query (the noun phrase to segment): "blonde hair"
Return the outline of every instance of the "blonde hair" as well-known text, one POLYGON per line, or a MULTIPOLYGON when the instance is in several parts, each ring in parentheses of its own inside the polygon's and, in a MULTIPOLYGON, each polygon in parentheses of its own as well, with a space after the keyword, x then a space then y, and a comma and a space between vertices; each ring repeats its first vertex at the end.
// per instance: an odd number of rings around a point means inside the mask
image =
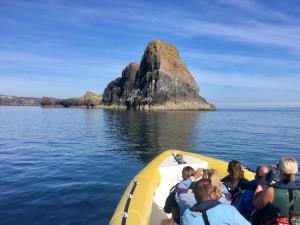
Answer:
POLYGON ((210 179, 213 187, 218 198, 222 196, 222 190, 221 185, 222 185, 218 174, 216 170, 214 169, 205 169, 203 172, 202 178, 206 178, 210 179))
POLYGON ((285 177, 289 178, 291 181, 295 181, 296 179, 296 175, 298 172, 298 165, 297 161, 293 157, 287 156, 283 157, 279 160, 278 168, 280 173, 280 174, 284 176, 285 177))

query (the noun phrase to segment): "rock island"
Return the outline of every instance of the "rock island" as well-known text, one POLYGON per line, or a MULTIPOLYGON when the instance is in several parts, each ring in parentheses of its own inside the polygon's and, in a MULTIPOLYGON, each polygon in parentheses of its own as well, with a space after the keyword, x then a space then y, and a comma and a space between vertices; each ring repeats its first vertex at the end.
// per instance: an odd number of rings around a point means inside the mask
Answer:
POLYGON ((109 83, 105 89, 103 95, 102 103, 104 107, 113 108, 141 109, 176 110, 213 110, 216 108, 199 95, 199 90, 193 77, 186 66, 179 57, 179 53, 176 47, 161 40, 155 40, 150 42, 145 50, 140 63, 132 62, 122 70, 122 76, 109 83))

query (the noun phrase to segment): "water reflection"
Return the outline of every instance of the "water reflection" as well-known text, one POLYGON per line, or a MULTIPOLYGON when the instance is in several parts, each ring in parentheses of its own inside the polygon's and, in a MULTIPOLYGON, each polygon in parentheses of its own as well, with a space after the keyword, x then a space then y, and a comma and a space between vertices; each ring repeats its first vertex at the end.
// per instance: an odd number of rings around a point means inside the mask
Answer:
POLYGON ((168 112, 158 112, 136 111, 116 111, 104 110, 104 117, 107 135, 111 135, 108 138, 118 139, 126 145, 126 149, 122 149, 138 156, 143 162, 147 162, 159 153, 169 148, 182 148, 182 145, 186 149, 192 134, 195 128, 195 124, 199 124, 200 116, 200 112, 180 112, 176 111, 168 112))

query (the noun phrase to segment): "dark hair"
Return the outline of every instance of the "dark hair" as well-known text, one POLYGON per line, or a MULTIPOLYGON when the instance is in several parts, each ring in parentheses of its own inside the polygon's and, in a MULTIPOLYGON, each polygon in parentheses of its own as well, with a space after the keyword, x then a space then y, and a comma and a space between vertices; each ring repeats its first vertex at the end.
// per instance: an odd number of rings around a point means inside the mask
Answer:
POLYGON ((182 173, 182 177, 184 180, 189 178, 194 175, 194 171, 195 172, 193 168, 189 166, 187 166, 183 168, 182 173))
POLYGON ((195 183, 194 188, 194 194, 197 201, 202 201, 207 200, 207 199, 209 196, 214 190, 211 180, 207 178, 203 178, 195 183))
POLYGON ((228 169, 227 170, 231 178, 231 180, 232 188, 236 188, 240 179, 244 178, 244 173, 242 165, 239 161, 233 160, 231 161, 230 161, 228 165, 228 169))

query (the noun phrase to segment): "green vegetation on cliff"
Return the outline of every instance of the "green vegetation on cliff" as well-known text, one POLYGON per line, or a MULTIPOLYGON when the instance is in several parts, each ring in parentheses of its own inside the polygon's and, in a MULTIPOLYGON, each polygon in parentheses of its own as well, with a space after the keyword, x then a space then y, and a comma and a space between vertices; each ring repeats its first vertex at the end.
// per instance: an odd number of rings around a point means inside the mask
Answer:
POLYGON ((57 99, 53 98, 45 97, 42 98, 41 102, 41 106, 44 107, 84 107, 91 108, 96 107, 102 104, 102 96, 99 96, 95 94, 92 92, 89 91, 85 93, 85 95, 78 98, 57 99))

